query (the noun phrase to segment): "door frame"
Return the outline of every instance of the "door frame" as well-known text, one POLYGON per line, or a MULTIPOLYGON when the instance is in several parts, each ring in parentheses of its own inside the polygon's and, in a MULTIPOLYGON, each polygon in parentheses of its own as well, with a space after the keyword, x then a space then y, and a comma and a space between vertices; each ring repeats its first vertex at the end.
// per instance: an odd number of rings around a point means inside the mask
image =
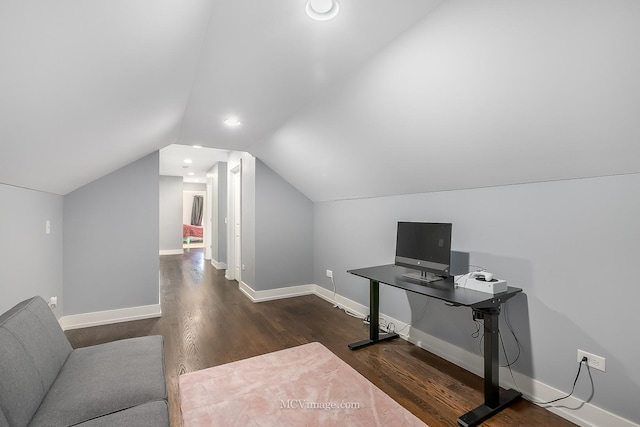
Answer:
POLYGON ((241 282, 242 266, 242 254, 241 250, 242 232, 242 160, 239 164, 231 169, 229 176, 228 208, 227 245, 227 252, 228 264, 225 276, 228 280, 237 280, 240 285, 241 282), (235 236, 235 228, 236 220, 239 224, 239 238, 237 243, 235 236), (236 250, 239 250, 239 257, 236 259, 236 250))

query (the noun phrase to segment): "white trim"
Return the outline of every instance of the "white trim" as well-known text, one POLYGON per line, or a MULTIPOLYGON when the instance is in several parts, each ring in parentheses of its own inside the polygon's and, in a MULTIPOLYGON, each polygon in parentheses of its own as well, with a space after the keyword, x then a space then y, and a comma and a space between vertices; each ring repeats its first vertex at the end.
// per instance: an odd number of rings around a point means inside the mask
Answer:
POLYGON ((118 309, 64 316, 59 319, 59 323, 63 330, 68 330, 96 326, 144 319, 157 317, 161 317, 162 313, 160 304, 155 304, 151 305, 118 309))
POLYGON ((223 262, 220 262, 212 258, 211 260, 211 264, 215 269, 220 270, 226 270, 227 268, 227 264, 223 262))
MULTIPOLYGON (((563 400, 562 406, 538 405, 564 418, 581 426, 640 427, 639 425, 572 396, 563 400)), ((412 327, 408 341, 461 367, 481 377, 483 376, 484 364, 483 357, 463 349, 417 329, 412 327)), ((563 396, 567 393, 555 388, 513 370, 513 375, 517 384, 514 384, 509 371, 507 367, 501 367, 499 374, 501 387, 508 388, 515 388, 520 390, 526 399, 535 402, 546 402, 563 396)))
POLYGON ((242 199, 243 173, 242 158, 240 158, 237 165, 228 169, 227 180, 227 216, 228 220, 227 229, 227 243, 228 265, 225 277, 228 280, 236 280, 241 283, 242 277, 242 235, 243 231, 242 216, 242 199), (235 228, 236 222, 239 222, 240 229, 239 232, 240 237, 236 249, 235 228), (236 253, 239 253, 240 260, 236 259, 236 253))
MULTIPOLYGON (((252 302, 256 303, 273 300, 308 295, 315 295, 335 305, 333 292, 321 286, 315 284, 299 285, 268 290, 260 291, 253 290, 247 283, 239 282, 239 288, 252 302)), ((368 307, 340 295, 336 294, 337 303, 339 307, 345 309, 351 313, 359 316, 364 317, 369 313, 368 307)), ((403 331, 398 334, 405 339, 407 339, 409 332, 408 324, 386 315, 380 312, 380 318, 384 320, 387 324, 393 323, 396 331, 403 331)))
POLYGON ((308 285, 302 285, 280 288, 262 291, 257 291, 253 289, 247 284, 241 281, 239 283, 239 288, 251 301, 255 303, 279 299, 315 294, 314 289, 315 285, 310 284, 308 285))
MULTIPOLYGON (((354 314, 364 317, 369 314, 369 307, 356 302, 340 295, 336 294, 335 302, 333 292, 319 285, 314 285, 314 294, 335 305, 337 303, 338 306, 354 314)), ((394 331, 400 331, 399 334, 402 338, 407 339, 409 334, 409 325, 406 323, 387 315, 381 312, 379 317, 389 324, 393 323, 394 327, 394 331)))
POLYGON ((185 252, 184 251, 181 247, 181 249, 173 249, 163 250, 159 250, 159 254, 160 256, 167 255, 181 255, 185 252))
MULTIPOLYGON (((384 314, 380 312, 380 316, 388 323, 394 323, 396 331, 400 331, 400 337, 483 378, 484 366, 483 357, 456 346, 384 314)), ((573 397, 563 400, 562 406, 540 406, 561 417, 582 426, 635 427, 640 427, 640 425, 596 406, 573 397)), ((369 313, 369 307, 337 294, 334 296, 333 292, 321 286, 313 284, 288 287, 264 291, 255 291, 245 283, 240 282, 240 290, 254 302, 258 302, 304 295, 313 294, 333 304, 337 302, 340 307, 363 317, 369 313)), ((517 387, 513 384, 509 370, 505 367, 500 367, 500 386, 506 388, 518 388, 527 400, 542 402, 551 400, 566 395, 566 393, 520 373, 513 371, 513 375, 517 383, 517 387)))

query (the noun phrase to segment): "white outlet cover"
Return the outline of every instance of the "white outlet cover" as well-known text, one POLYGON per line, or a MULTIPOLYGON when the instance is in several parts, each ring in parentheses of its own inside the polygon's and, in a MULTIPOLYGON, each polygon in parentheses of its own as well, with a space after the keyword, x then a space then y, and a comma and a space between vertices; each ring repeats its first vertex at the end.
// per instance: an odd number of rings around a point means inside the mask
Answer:
POLYGON ((606 364, 606 358, 592 354, 582 350, 578 349, 577 356, 577 362, 581 362, 583 357, 587 357, 589 367, 605 372, 606 364))

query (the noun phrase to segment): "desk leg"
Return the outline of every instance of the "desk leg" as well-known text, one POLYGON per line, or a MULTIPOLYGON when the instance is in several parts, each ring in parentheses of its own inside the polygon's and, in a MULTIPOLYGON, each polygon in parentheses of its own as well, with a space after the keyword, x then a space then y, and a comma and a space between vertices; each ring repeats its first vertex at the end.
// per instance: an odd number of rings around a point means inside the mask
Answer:
POLYGON ((399 336, 397 333, 379 333, 379 281, 370 280, 370 322, 369 339, 349 344, 348 347, 352 350, 374 344, 378 342, 395 338, 399 336))
POLYGON ((499 385, 499 322, 500 307, 485 309, 473 309, 478 316, 484 318, 484 387, 485 403, 477 408, 458 418, 458 424, 465 427, 478 425, 509 405, 522 395, 520 393, 512 389, 501 391, 499 385))

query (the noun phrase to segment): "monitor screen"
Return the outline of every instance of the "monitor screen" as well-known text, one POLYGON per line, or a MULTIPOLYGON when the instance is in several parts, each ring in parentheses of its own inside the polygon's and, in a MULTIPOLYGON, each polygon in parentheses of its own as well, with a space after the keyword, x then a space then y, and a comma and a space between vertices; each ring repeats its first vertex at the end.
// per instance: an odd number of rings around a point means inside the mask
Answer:
POLYGON ((451 245, 452 223, 447 223, 398 222, 396 248, 395 264, 435 274, 440 276, 449 277, 451 255, 451 245))

